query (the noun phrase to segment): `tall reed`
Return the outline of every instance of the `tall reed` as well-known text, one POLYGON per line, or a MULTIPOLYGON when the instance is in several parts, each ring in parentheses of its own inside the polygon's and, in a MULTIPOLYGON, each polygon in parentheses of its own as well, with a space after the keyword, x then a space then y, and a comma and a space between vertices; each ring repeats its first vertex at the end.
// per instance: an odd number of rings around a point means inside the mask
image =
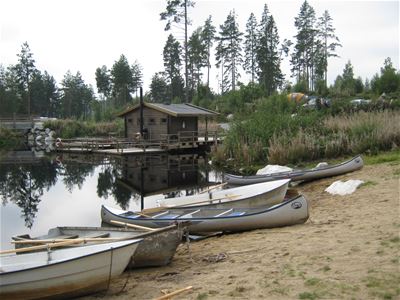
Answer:
POLYGON ((400 147, 400 113, 397 111, 382 111, 380 112, 360 112, 350 115, 335 116, 326 118, 322 123, 322 127, 317 130, 311 128, 304 130, 299 130, 294 136, 292 132, 286 131, 283 133, 275 133, 269 143, 268 156, 269 163, 281 163, 279 164, 294 163, 321 158, 332 158, 350 154, 354 155, 362 153, 374 153, 400 147))

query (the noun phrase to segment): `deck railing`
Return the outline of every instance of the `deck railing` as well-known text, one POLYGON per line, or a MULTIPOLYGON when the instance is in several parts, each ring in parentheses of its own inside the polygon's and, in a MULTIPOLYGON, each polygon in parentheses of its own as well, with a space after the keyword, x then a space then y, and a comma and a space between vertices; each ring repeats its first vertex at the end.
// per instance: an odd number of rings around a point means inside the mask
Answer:
POLYGON ((108 149, 115 149, 117 153, 123 153, 124 149, 133 148, 137 148, 142 149, 144 153, 149 148, 156 148, 165 150, 187 148, 197 148, 200 144, 209 142, 218 143, 217 132, 209 132, 203 136, 197 132, 181 132, 177 134, 168 134, 162 135, 160 139, 156 140, 144 139, 132 140, 112 137, 108 138, 92 138, 66 139, 56 142, 57 149, 64 149, 69 150, 78 149, 81 151, 89 152, 93 150, 108 149))

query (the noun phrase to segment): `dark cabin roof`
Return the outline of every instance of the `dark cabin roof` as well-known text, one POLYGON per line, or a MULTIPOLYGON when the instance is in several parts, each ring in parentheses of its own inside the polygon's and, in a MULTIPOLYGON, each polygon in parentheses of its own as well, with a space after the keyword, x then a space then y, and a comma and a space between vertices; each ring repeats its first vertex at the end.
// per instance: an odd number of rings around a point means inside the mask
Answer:
MULTIPOLYGON (((169 104, 153 103, 143 102, 145 107, 159 111, 175 117, 181 117, 204 116, 213 116, 218 115, 218 113, 207 109, 203 108, 190 104, 169 104)), ((134 106, 117 115, 119 117, 123 117, 127 114, 139 109, 140 103, 134 106)))

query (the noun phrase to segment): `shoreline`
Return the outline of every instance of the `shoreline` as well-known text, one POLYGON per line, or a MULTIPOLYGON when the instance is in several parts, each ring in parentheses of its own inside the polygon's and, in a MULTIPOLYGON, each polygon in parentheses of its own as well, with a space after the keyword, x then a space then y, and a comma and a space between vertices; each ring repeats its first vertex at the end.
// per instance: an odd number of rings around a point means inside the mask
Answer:
POLYGON ((400 265, 399 261, 400 245, 399 231, 400 227, 399 209, 400 205, 400 160, 390 162, 368 165, 355 172, 302 184, 294 187, 308 199, 310 208, 310 219, 304 224, 287 227, 250 231, 213 237, 190 243, 189 252, 186 244, 180 245, 171 264, 164 267, 132 270, 115 279, 107 292, 81 298, 86 299, 153 299, 163 295, 162 291, 172 292, 193 285, 192 290, 177 295, 172 299, 320 299, 400 299, 400 265), (335 180, 362 179, 365 183, 352 194, 344 196, 331 195, 323 191, 335 180))

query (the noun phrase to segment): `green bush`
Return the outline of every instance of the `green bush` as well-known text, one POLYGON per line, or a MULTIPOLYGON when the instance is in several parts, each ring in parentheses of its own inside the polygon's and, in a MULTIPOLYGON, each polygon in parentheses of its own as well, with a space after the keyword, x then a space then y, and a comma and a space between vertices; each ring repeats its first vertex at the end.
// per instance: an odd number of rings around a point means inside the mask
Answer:
POLYGON ((22 133, 12 130, 6 128, 0 127, 0 149, 8 150, 13 149, 15 149, 23 145, 24 141, 24 137, 22 133))
POLYGON ((109 137, 110 135, 122 137, 124 132, 123 120, 118 119, 112 122, 88 122, 68 119, 66 120, 57 120, 47 121, 43 126, 50 128, 56 132, 56 136, 59 137, 69 139, 67 138, 86 137, 109 137))

